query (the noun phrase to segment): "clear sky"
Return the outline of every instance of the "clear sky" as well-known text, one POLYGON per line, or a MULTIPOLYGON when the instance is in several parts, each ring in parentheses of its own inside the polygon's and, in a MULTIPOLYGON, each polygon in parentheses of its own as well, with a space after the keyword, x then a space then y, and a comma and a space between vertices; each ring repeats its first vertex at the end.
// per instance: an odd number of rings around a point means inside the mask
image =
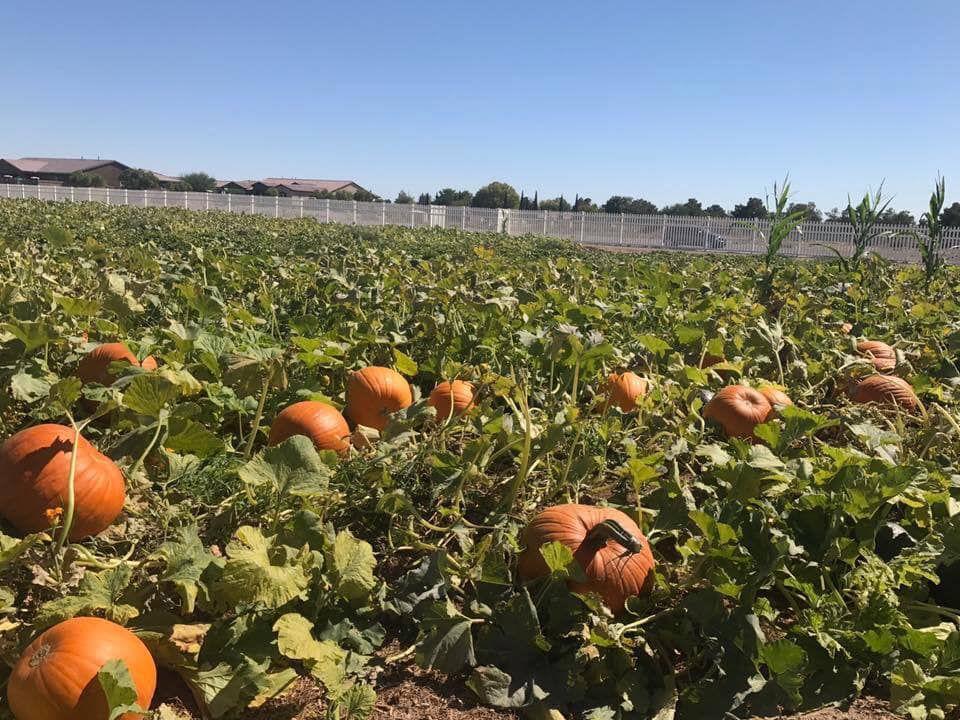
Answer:
POLYGON ((473 189, 495 178, 542 198, 580 193, 602 203, 612 193, 644 197, 660 205, 695 198, 729 208, 790 172, 797 198, 828 210, 884 178, 898 208, 922 211, 938 170, 947 176, 949 200, 960 200, 960 0, 753 0, 430 3, 380 2, 248 2, 40 0, 1 3, 0 156, 100 156, 172 174, 201 169, 223 179, 291 176, 354 180, 387 198, 404 189, 413 194, 448 187, 473 189))

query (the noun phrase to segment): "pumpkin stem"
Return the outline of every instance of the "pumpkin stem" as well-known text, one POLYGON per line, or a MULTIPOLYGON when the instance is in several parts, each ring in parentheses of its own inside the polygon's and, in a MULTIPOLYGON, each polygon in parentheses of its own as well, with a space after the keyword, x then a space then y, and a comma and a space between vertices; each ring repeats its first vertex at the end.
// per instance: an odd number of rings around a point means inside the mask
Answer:
POLYGON ((643 542, 628 531, 618 522, 612 519, 607 519, 591 529, 586 538, 586 542, 597 548, 603 547, 610 540, 615 541, 626 549, 630 554, 639 553, 643 550, 643 542))

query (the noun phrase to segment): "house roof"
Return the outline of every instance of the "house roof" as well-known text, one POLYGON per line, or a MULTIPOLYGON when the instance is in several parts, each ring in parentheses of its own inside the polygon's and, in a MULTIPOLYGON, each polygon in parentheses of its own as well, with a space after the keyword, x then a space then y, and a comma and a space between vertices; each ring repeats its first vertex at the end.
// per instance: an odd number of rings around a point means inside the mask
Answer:
POLYGON ((316 179, 272 177, 274 178, 265 178, 258 182, 270 187, 277 187, 282 186, 292 190, 304 192, 318 192, 324 190, 331 192, 335 192, 348 186, 353 185, 359 188, 360 186, 353 181, 347 180, 328 180, 316 179))
POLYGON ((176 176, 171 176, 155 171, 149 171, 161 182, 167 182, 171 183, 180 182, 181 178, 176 176))
POLYGON ((250 180, 218 180, 216 184, 216 188, 222 188, 231 185, 239 186, 247 190, 251 190, 256 181, 250 180))
POLYGON ((2 158, 5 162, 22 172, 29 173, 69 174, 76 172, 87 171, 108 165, 115 164, 125 167, 122 163, 112 160, 99 159, 53 158, 42 158, 31 157, 18 159, 2 158))

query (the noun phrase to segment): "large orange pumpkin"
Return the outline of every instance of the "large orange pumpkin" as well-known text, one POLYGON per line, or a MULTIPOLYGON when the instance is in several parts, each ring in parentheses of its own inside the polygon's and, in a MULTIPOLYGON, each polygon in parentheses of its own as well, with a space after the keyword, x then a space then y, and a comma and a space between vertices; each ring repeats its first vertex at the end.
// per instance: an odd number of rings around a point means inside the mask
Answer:
POLYGON ((762 385, 757 389, 768 401, 771 405, 771 410, 767 417, 768 421, 777 414, 777 406, 792 406, 794 404, 787 394, 782 390, 772 385, 762 385))
POLYGON ((919 405, 919 400, 910 384, 898 376, 877 374, 865 377, 850 388, 849 392, 851 399, 859 403, 875 403, 888 405, 895 404, 909 411, 917 409, 919 405))
POLYGON ((82 358, 77 367, 77 374, 84 384, 95 383, 106 386, 111 385, 116 378, 111 373, 111 362, 125 362, 137 367, 150 371, 157 369, 157 362, 152 356, 148 356, 141 364, 125 344, 121 343, 109 343, 98 346, 82 358))
POLYGON ((716 421, 722 426, 729 437, 752 438, 755 426, 765 422, 773 411, 773 407, 768 399, 760 392, 749 387, 741 385, 731 385, 723 388, 707 403, 703 414, 704 418, 716 421))
POLYGON ((607 397, 604 405, 605 409, 612 406, 618 407, 623 413, 631 412, 636 409, 636 399, 645 396, 648 391, 648 381, 632 372, 628 372, 610 374, 607 379, 606 388, 607 397))
POLYGON ((346 413, 355 423, 381 430, 385 428, 389 420, 388 415, 410 406, 412 402, 412 395, 409 383, 396 371, 385 367, 371 366, 350 374, 346 392, 346 413))
POLYGON ((469 410, 473 406, 474 396, 474 389, 471 383, 459 380, 441 382, 432 390, 428 399, 428 405, 435 408, 439 421, 445 421, 452 416, 458 416, 469 410))
POLYGON ((894 349, 885 342, 865 340, 859 342, 857 345, 858 352, 868 358, 879 372, 886 372, 894 369, 896 365, 896 354, 894 349))
POLYGON ((316 401, 302 401, 289 406, 279 413, 271 426, 268 442, 271 446, 276 445, 295 435, 302 435, 310 438, 318 450, 331 450, 344 454, 349 448, 350 431, 347 422, 337 409, 327 404, 316 401))
MULTIPOLYGON (((47 530, 51 524, 51 514, 66 506, 74 433, 72 428, 54 424, 43 424, 20 431, 5 441, 0 448, 0 513, 22 533, 47 530)), ((74 485, 74 517, 70 537, 75 540, 98 534, 110 526, 123 509, 125 498, 124 478, 117 465, 80 435, 74 485)))
POLYGON ((648 542, 637 525, 629 516, 615 509, 576 504, 564 504, 547 508, 535 517, 526 528, 522 537, 524 548, 518 559, 518 571, 522 580, 531 580, 549 574, 549 569, 540 551, 542 545, 552 542, 559 542, 571 549, 587 578, 585 583, 569 582, 571 590, 582 593, 594 592, 600 595, 607 606, 616 614, 622 613, 628 597, 640 594, 647 590, 652 579, 651 572, 655 564, 648 542))
MULTIPOLYGON (((155 663, 144 643, 127 629, 103 619, 92 617, 77 617, 58 624, 41 634, 26 649, 15 666, 9 679, 7 693, 10 708, 17 720, 108 720, 108 705, 97 675, 103 665, 112 660, 124 660, 137 690, 137 702, 143 709, 149 709, 156 687, 157 675, 155 663)), ((129 713, 121 715, 121 720, 136 720, 139 716, 129 713)))

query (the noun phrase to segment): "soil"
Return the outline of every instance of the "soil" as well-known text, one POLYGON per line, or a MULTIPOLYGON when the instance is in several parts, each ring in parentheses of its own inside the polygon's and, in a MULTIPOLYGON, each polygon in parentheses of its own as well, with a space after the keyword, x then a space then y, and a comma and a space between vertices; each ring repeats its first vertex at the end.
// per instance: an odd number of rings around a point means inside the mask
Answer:
POLYGON ((777 716, 766 720, 902 720, 900 716, 890 713, 887 702, 874 698, 861 698, 854 702, 851 707, 845 710, 834 708, 827 708, 799 715, 777 716))

